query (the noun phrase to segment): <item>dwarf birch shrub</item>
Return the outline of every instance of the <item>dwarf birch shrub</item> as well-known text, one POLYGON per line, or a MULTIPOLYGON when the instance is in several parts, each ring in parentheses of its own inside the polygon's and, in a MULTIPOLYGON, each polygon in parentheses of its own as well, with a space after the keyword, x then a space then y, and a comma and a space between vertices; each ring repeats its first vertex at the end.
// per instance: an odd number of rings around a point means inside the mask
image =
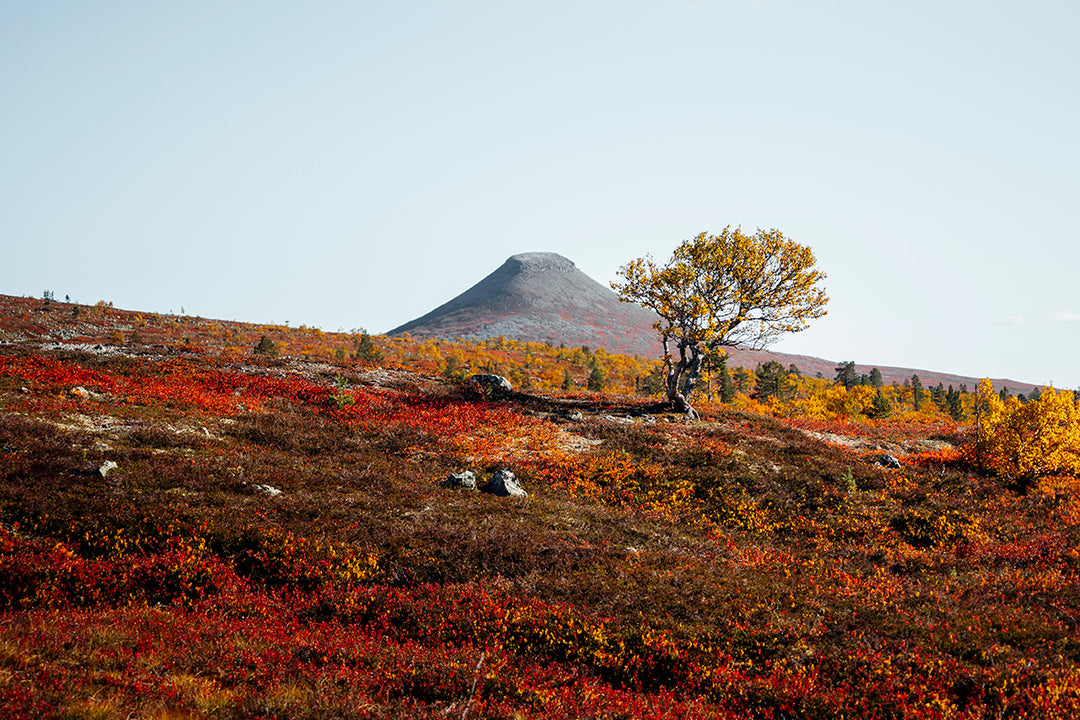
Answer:
POLYGON ((1025 403, 1014 397, 1002 398, 994 392, 989 380, 980 382, 978 401, 981 405, 980 436, 977 449, 981 460, 989 469, 1009 478, 1034 478, 1055 474, 1080 475, 1080 415, 1073 393, 1049 388, 1036 399, 1025 403))

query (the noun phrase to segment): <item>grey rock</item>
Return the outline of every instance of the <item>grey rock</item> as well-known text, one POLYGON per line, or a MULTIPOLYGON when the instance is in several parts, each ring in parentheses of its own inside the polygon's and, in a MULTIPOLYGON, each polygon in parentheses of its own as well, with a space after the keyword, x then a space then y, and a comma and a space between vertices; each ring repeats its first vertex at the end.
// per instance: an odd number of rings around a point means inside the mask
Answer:
POLYGON ((470 471, 463 472, 449 475, 442 483, 443 487, 456 488, 460 488, 468 490, 476 490, 476 481, 474 473, 470 471))
POLYGON ((469 381, 484 389, 495 391, 509 392, 513 392, 513 387, 509 380, 503 376, 492 374, 478 374, 470 377, 469 381))
POLYGON ((104 478, 106 478, 110 472, 118 467, 118 464, 110 460, 106 460, 98 469, 98 473, 104 478))
POLYGON ((883 454, 877 458, 877 463, 883 467, 894 469, 901 469, 902 465, 897 458, 890 454, 883 454))
POLYGON ((500 497, 519 497, 523 498, 528 497, 528 493, 524 490, 518 482, 513 472, 507 469, 500 469, 495 474, 485 489, 485 491, 500 497))

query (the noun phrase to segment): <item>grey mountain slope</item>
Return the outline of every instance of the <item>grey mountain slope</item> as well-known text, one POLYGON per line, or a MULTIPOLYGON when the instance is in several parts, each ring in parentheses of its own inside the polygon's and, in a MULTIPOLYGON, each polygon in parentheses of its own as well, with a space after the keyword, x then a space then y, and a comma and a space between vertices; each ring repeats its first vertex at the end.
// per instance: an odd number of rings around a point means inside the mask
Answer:
POLYGON ((555 253, 531 252, 512 256, 501 266, 468 290, 421 317, 391 330, 388 335, 410 334, 421 337, 480 339, 502 335, 515 340, 601 347, 611 352, 653 356, 659 353, 659 343, 651 327, 656 318, 652 313, 638 306, 621 302, 616 294, 581 271, 568 259, 555 253))

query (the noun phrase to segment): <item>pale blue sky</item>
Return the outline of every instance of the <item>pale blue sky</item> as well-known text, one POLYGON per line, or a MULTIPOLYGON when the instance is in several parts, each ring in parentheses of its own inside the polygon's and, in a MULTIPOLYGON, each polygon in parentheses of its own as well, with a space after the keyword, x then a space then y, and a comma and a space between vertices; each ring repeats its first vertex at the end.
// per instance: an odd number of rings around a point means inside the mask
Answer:
POLYGON ((729 225, 778 229, 815 250, 831 296, 830 315, 774 347, 834 359, 1080 386, 1080 247, 1077 230, 1080 189, 1080 2, 1056 1, 739 0, 576 2, 60 2, 0 3, 0 293, 40 296, 45 288, 85 303, 111 299, 118 307, 243 320, 383 332, 453 298, 518 251, 558 251, 602 283, 628 260, 649 252, 662 261, 681 240, 729 225))

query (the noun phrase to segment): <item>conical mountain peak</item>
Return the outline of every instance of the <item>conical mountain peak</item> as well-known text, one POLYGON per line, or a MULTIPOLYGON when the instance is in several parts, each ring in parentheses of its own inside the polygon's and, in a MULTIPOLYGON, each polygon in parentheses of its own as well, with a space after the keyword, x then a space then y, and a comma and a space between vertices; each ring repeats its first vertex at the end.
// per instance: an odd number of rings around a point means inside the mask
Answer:
POLYGON ((654 355, 659 347, 652 326, 656 316, 638 306, 622 303, 614 292, 585 274, 568 258, 553 252, 527 252, 511 256, 498 268, 471 288, 427 314, 390 331, 390 335, 406 333, 422 337, 481 339, 502 336, 516 340, 601 348, 620 353, 654 355))

